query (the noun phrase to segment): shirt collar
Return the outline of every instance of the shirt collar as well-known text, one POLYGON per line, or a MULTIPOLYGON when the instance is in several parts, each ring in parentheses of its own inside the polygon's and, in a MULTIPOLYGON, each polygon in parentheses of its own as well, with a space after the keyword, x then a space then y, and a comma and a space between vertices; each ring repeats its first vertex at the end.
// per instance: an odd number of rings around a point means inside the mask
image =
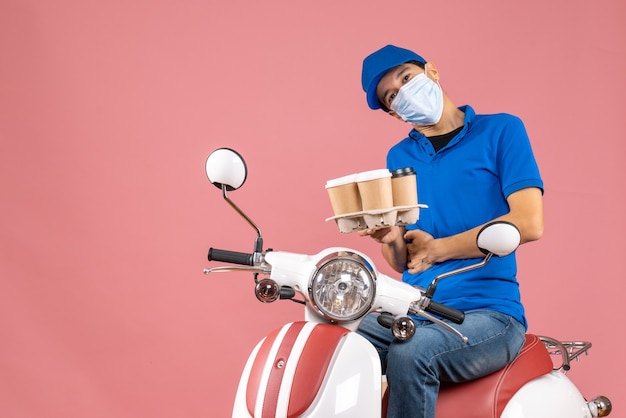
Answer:
MULTIPOLYGON (((458 108, 458 109, 464 112, 464 127, 459 133, 445 148, 451 145, 456 143, 464 136, 468 129, 470 124, 474 119, 476 115, 474 109, 469 105, 465 105, 458 108)), ((414 129, 409 132, 409 137, 415 140, 419 140, 421 138, 425 138, 425 136, 414 129)))

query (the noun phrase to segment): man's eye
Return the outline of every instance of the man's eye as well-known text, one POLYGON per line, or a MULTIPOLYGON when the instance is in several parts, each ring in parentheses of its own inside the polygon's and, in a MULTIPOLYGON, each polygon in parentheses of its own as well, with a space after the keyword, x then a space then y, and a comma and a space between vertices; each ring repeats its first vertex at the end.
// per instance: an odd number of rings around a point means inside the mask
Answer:
POLYGON ((402 81, 403 83, 407 83, 411 78, 411 75, 410 74, 406 74, 403 78, 402 81))
POLYGON ((390 104, 394 99, 397 96, 397 92, 393 92, 395 93, 391 93, 388 97, 388 103, 390 104))

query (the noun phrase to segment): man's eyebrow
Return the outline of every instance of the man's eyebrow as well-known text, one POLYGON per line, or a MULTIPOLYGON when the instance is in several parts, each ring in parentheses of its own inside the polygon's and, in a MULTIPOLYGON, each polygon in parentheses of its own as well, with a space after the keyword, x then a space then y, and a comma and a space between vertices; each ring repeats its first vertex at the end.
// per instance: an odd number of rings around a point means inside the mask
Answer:
MULTIPOLYGON (((402 77, 404 73, 410 70, 410 67, 408 66, 403 67, 398 73, 396 73, 394 78, 397 79, 402 77)), ((386 89, 382 95, 383 103, 386 103, 387 96, 389 95, 390 91, 390 89, 386 89)))

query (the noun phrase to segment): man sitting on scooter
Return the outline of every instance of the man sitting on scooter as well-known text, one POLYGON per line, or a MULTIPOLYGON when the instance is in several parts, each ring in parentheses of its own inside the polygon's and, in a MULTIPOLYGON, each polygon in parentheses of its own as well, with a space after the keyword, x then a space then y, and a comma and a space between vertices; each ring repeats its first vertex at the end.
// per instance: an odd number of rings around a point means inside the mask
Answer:
MULTIPOLYGON (((405 139, 392 146, 387 156, 387 169, 392 170, 411 167, 416 171, 420 201, 428 205, 414 225, 363 231, 382 244, 383 256, 393 269, 403 274, 402 280, 425 289, 437 275, 475 263, 483 255, 476 245, 476 235, 483 225, 496 219, 509 221, 519 227, 522 243, 539 239, 543 232, 543 184, 523 122, 515 116, 503 113, 490 115, 477 114, 469 105, 457 107, 442 89, 437 67, 412 51, 387 44, 363 60, 362 83, 370 109, 381 109, 398 120, 409 123, 412 128, 405 139)), ((390 331, 377 323, 374 315, 369 315, 358 329, 379 351, 390 389, 388 417, 434 418, 440 382, 462 382, 479 378, 502 368, 516 357, 523 344, 527 325, 518 285, 515 253, 505 257, 492 259, 485 267, 441 280, 433 299, 465 312, 464 324, 454 326, 469 339, 467 344, 454 334, 427 320, 416 320, 417 329, 413 338, 406 341, 395 341, 390 331)))

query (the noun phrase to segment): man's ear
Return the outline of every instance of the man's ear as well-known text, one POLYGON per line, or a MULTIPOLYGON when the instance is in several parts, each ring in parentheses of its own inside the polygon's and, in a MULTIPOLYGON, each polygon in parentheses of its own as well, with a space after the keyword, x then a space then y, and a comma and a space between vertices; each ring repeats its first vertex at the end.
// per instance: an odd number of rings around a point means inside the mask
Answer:
POLYGON ((425 64, 425 72, 428 77, 432 80, 434 81, 438 81, 440 76, 436 66, 433 62, 429 62, 425 64))

